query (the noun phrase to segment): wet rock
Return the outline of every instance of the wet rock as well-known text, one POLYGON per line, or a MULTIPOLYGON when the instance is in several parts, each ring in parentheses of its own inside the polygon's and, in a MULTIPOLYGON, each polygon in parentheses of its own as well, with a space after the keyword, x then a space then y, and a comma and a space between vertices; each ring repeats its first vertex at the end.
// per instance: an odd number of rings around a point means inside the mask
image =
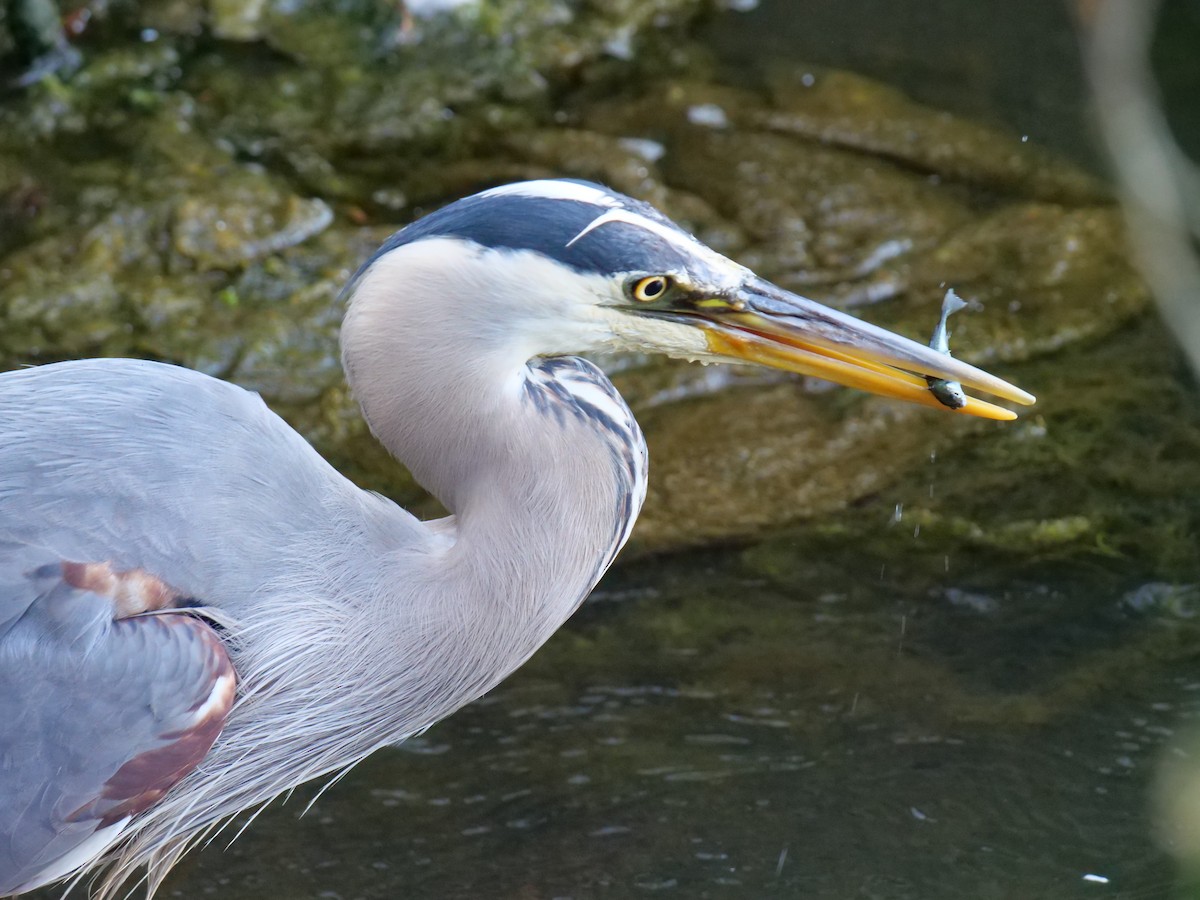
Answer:
POLYGON ((983 524, 959 517, 944 517, 928 510, 917 509, 910 512, 906 519, 918 535, 923 534, 933 542, 953 540, 957 543, 996 549, 1034 552, 1088 542, 1094 542, 1098 532, 1098 524, 1085 516, 1077 515, 1044 520, 1025 520, 1009 521, 997 526, 983 524))
MULTIPOLYGON (((1036 413, 1008 427, 976 426, 956 440, 940 428, 930 435, 917 464, 899 473, 887 489, 827 523, 816 517, 772 535, 750 553, 755 571, 791 585, 828 553, 829 544, 848 549, 865 561, 892 561, 891 576, 920 591, 956 576, 962 588, 986 592, 1009 587, 958 569, 956 558, 995 559, 1007 579, 1018 564, 1033 583, 1072 583, 1117 561, 1165 580, 1194 581, 1196 509, 1185 499, 1200 491, 1200 405, 1195 390, 1178 378, 1181 364, 1160 324, 1147 320, 1098 342, 1086 342, 1020 367, 1024 382, 1041 393, 1036 413)), ((812 461, 811 479, 820 482, 837 475, 818 457, 812 461)))
POLYGON ((35 229, 45 209, 51 202, 51 189, 45 182, 37 178, 17 159, 0 154, 0 256, 20 245, 35 229))
POLYGON ((759 126, 890 159, 942 179, 968 183, 988 190, 1073 205, 1109 200, 1110 192, 1097 179, 1021 138, 916 103, 894 88, 849 72, 823 71, 808 67, 776 73, 770 86, 773 109, 753 112, 750 119, 759 126))
POLYGON ((262 19, 267 0, 209 0, 209 10, 213 34, 219 38, 236 41, 250 41, 259 39, 262 35, 262 19))
POLYGON ((46 79, 30 87, 21 97, 20 102, 0 104, 0 148, 23 152, 33 158, 46 154, 46 142, 89 134, 94 140, 103 135, 107 140, 139 119, 148 110, 156 107, 181 75, 179 52, 170 44, 155 41, 119 47, 90 56, 85 66, 66 83, 53 79, 46 79))
POLYGON ((201 196, 188 197, 175 205, 172 232, 174 249, 182 256, 194 261, 199 269, 228 269, 237 267, 299 243, 324 230, 332 222, 332 211, 322 200, 301 198, 291 195, 263 194, 260 182, 252 181, 224 191, 218 199, 201 196))
POLYGON ((952 287, 972 305, 954 321, 954 354, 977 364, 1017 361, 1050 352, 1079 341, 1104 336, 1122 327, 1148 308, 1151 296, 1128 258, 1120 212, 1109 205, 1070 209, 1055 205, 1022 203, 1007 205, 956 230, 945 241, 915 261, 909 271, 910 287, 903 297, 871 311, 878 323, 910 333, 920 333, 922 321, 927 323, 946 285, 952 287))
MULTIPOLYGON (((0 295, 5 303, 0 353, 8 364, 101 353, 147 355, 192 365, 257 389, 355 479, 432 512, 435 506, 368 435, 337 369, 338 290, 392 226, 357 227, 375 219, 399 224, 418 212, 498 181, 558 175, 597 179, 655 203, 713 245, 785 285, 925 341, 947 285, 974 303, 954 321, 954 353, 974 362, 1035 364, 1048 353, 1109 335, 1140 315, 1147 298, 1124 253, 1117 213, 1083 176, 1015 142, 986 155, 993 132, 929 111, 869 82, 825 72, 813 85, 782 80, 761 90, 736 89, 697 80, 661 82, 594 101, 586 89, 563 110, 572 127, 549 126, 547 77, 614 51, 610 41, 698 5, 672 0, 594 13, 547 2, 526 22, 508 8, 466 8, 426 21, 410 44, 382 47, 371 15, 392 21, 393 12, 356 7, 335 24, 331 4, 316 1, 295 6, 268 2, 253 29, 270 54, 184 54, 183 37, 104 52, 65 94, 46 89, 0 115, 0 153, 25 157, 72 134, 103 136, 92 157, 62 163, 54 152, 33 174, 56 189, 35 235, 0 261, 0 295), (455 49, 453 67, 416 65, 455 49), (548 16, 563 18, 559 31, 542 27, 548 16)), ((929 453, 1019 430, 876 400, 767 371, 691 366, 637 356, 604 361, 645 424, 652 452, 651 491, 634 544, 653 551, 750 536, 856 504, 918 471, 929 453)), ((1086 512, 1046 512, 986 533, 997 544, 1072 545, 1102 535, 1104 524, 1086 512)), ((962 510, 930 511, 927 528, 955 536, 977 523, 962 510)))
POLYGON ((195 37, 201 35, 206 27, 208 16, 207 4, 194 2, 190 0, 145 0, 138 5, 138 25, 156 35, 163 35, 171 37, 195 37))
POLYGON ((671 144, 662 164, 669 182, 701 194, 748 235, 752 244, 742 256, 752 268, 765 270, 794 287, 830 286, 826 296, 844 292, 848 302, 874 302, 904 292, 908 282, 907 261, 917 252, 927 250, 970 221, 972 215, 962 199, 880 159, 867 166, 852 155, 767 134, 748 134, 700 128, 671 144))
POLYGON ((652 3, 606 4, 583 9, 557 0, 460 6, 414 25, 401 4, 308 0, 298 3, 267 2, 257 26, 263 41, 296 65, 251 66, 246 71, 219 56, 200 62, 217 117, 211 127, 233 145, 274 158, 295 152, 292 148, 314 148, 300 165, 326 159, 345 177, 375 182, 364 194, 371 195, 385 170, 391 173, 392 187, 414 197, 436 195, 423 168, 435 159, 433 185, 442 166, 501 135, 528 128, 548 115, 552 85, 609 53, 614 43, 636 43, 639 34, 688 19, 707 6, 706 0, 656 0, 652 3))
POLYGON ((9 0, 5 6, 6 16, 0 23, 0 27, 6 25, 13 44, 13 49, 24 70, 15 81, 16 87, 27 87, 52 76, 70 76, 81 64, 81 54, 69 44, 54 0, 9 0))
POLYGON ((0 269, 0 294, 4 299, 5 328, 0 333, 0 352, 10 359, 41 360, 91 355, 147 354, 164 358, 184 359, 208 371, 226 374, 242 340, 235 336, 239 323, 225 315, 237 307, 232 279, 253 263, 269 264, 271 256, 325 229, 332 215, 323 201, 298 198, 270 178, 227 161, 204 173, 177 173, 158 184, 168 188, 167 198, 147 203, 124 199, 119 191, 95 193, 81 229, 50 235, 8 255, 0 269), (198 346, 209 341, 221 351, 197 353, 198 346))
POLYGON ((768 389, 726 391, 705 398, 651 410, 642 416, 650 447, 652 475, 647 499, 635 538, 638 548, 657 550, 691 543, 750 536, 781 522, 828 512, 882 487, 924 460, 931 440, 947 444, 979 426, 965 419, 945 417, 923 409, 835 393, 808 394, 802 385, 784 384, 768 389))
POLYGON ((1180 585, 1162 582, 1148 582, 1126 593, 1120 600, 1121 608, 1140 615, 1155 615, 1176 618, 1189 619, 1197 617, 1200 600, 1200 587, 1193 584, 1180 585))

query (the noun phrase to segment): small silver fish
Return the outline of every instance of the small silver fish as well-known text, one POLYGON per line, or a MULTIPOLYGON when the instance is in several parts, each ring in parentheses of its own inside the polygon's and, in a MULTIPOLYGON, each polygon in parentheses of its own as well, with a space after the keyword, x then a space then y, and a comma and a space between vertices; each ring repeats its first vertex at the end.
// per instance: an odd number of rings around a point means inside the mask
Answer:
MULTIPOLYGON (((928 345, 935 350, 950 355, 949 343, 950 334, 947 329, 947 321, 950 315, 968 305, 951 288, 945 295, 941 310, 941 316, 928 345)), ((967 398, 960 384, 955 381, 926 376, 930 391, 941 404, 952 409, 960 409, 966 405, 967 398)))

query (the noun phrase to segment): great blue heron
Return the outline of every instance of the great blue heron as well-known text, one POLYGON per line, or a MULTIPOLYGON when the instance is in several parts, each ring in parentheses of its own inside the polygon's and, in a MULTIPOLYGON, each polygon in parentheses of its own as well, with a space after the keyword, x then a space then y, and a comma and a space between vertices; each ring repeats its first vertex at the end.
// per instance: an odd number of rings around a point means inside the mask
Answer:
MULTIPOLYGON (((648 205, 591 183, 545 179, 495 188, 452 204, 396 232, 353 278, 341 340, 344 370, 374 434, 450 512, 427 523, 343 478, 253 393, 190 370, 150 362, 112 359, 61 363, 0 374, 0 894, 16 894, 110 862, 104 897, 144 863, 151 893, 183 851, 237 812, 260 805, 303 781, 346 770, 378 748, 402 741, 486 692, 523 663, 579 606, 628 538, 645 494, 647 455, 641 431, 625 403, 597 366, 564 353, 618 348, 660 352, 698 361, 747 361, 821 377, 940 408, 920 376, 937 376, 1026 405, 1033 396, 967 364, 778 288, 702 244, 648 205)), ((1009 411, 971 398, 960 412, 1009 419, 1009 411)))

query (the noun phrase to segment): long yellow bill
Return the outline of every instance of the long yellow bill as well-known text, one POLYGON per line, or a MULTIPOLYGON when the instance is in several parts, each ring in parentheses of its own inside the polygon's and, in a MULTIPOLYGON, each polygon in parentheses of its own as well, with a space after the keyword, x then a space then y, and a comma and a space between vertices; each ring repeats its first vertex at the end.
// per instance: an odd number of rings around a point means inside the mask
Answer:
POLYGON ((817 377, 888 397, 989 419, 1010 420, 1017 417, 1013 411, 968 395, 965 405, 953 410, 932 394, 925 376, 954 382, 1021 405, 1033 405, 1035 396, 982 370, 929 347, 787 291, 761 279, 753 279, 733 299, 723 302, 704 301, 688 310, 688 318, 705 330, 709 349, 718 356, 817 377))

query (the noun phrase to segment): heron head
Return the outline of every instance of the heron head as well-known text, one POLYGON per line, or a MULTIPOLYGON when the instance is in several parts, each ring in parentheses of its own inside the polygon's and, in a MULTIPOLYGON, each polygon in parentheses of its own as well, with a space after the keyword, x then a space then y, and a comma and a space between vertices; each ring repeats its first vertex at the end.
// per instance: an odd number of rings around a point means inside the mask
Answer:
MULTIPOLYGON (((702 243, 649 205, 595 184, 571 180, 538 180, 494 188, 450 204, 399 231, 362 267, 352 286, 368 280, 425 284, 425 294, 453 281, 454 289, 440 292, 470 302, 456 308, 473 333, 503 339, 517 356, 529 357, 602 349, 622 349, 658 353, 705 362, 750 363, 815 376, 875 393, 943 409, 947 408, 930 392, 924 376, 949 380, 1019 404, 1033 404, 1033 396, 990 374, 916 342, 780 288, 702 243), (393 264, 404 267, 393 279, 386 271, 393 264)), ((957 412, 997 419, 1015 418, 1011 411, 971 396, 957 412)))

